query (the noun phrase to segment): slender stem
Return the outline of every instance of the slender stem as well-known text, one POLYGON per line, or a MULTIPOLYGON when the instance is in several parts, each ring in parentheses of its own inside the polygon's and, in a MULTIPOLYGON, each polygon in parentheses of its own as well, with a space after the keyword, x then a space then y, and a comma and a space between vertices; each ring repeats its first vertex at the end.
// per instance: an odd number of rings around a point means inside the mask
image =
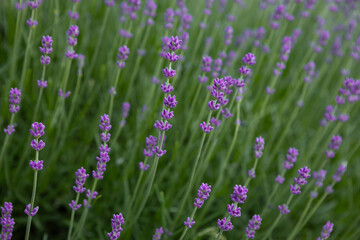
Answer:
MULTIPOLYGON (((5 151, 6 148, 9 140, 10 135, 6 134, 4 142, 2 145, 0 156, 0 174, 1 172, 2 163, 5 151)), ((15 114, 12 114, 11 116, 10 123, 9 125, 13 125, 15 114)))
MULTIPOLYGON (((113 109, 113 105, 115 96, 115 94, 112 94, 110 98, 109 111, 108 110, 109 114, 109 118, 111 119, 113 109)), ((116 75, 116 76, 114 80, 114 89, 116 89, 118 82, 118 81, 120 74, 121 70, 119 67, 116 75)))
MULTIPOLYGON (((78 72, 76 85, 74 93, 69 112, 67 119, 65 130, 66 129, 68 128, 70 123, 72 119, 72 116, 74 112, 76 103, 77 103, 77 100, 80 89, 82 74, 81 70, 79 69, 80 72, 78 72)), ((64 136, 65 138, 65 135, 64 136)))
MULTIPOLYGON (((307 214, 312 203, 314 199, 315 198, 310 197, 302 214, 296 225, 293 229, 291 233, 287 239, 288 240, 290 240, 294 238, 299 231, 300 230, 299 228, 302 224, 304 219, 307 214)), ((317 191, 318 187, 317 185, 314 191, 317 191)))
MULTIPOLYGON (((150 194, 155 177, 158 163, 159 158, 156 154, 155 160, 154 158, 154 163, 151 169, 150 178, 148 186, 146 189, 146 191, 139 208, 133 220, 129 226, 130 228, 131 224, 132 224, 136 222, 142 212, 150 194)), ((160 145, 159 149, 162 149, 164 139, 165 131, 162 131, 160 145)))
MULTIPOLYGON (((183 240, 189 228, 185 226, 184 230, 179 240, 183 240)), ((193 219, 194 216, 197 210, 197 207, 194 207, 193 211, 191 215, 190 220, 193 219)))
MULTIPOLYGON (((20 87, 22 90, 24 83, 27 73, 29 58, 30 47, 32 38, 33 30, 35 28, 31 27, 30 28, 29 34, 28 36, 26 48, 25 53, 24 60, 21 77, 20 83, 20 87)), ((34 19, 35 10, 32 10, 31 19, 34 19)))
MULTIPOLYGON (((25 240, 28 240, 30 235, 30 231, 32 218, 31 213, 34 207, 34 205, 36 193, 37 184, 38 170, 34 170, 33 188, 32 193, 31 201, 31 205, 28 216, 26 229, 25 240)), ((35 162, 38 162, 39 156, 39 151, 36 151, 35 160, 35 162)))
MULTIPOLYGON (((269 229, 266 234, 265 237, 262 238, 266 240, 271 234, 274 229, 277 225, 280 220, 280 218, 281 218, 283 214, 279 213, 279 215, 278 216, 269 229)), ((287 201, 286 206, 289 206, 294 195, 292 194, 291 194, 287 201)))
MULTIPOLYGON (((41 100, 43 92, 43 88, 40 88, 40 90, 36 104, 33 116, 33 121, 31 122, 35 122, 36 120, 36 116, 37 116, 40 105, 41 100)), ((44 63, 43 67, 41 80, 44 80, 45 78, 46 69, 46 65, 44 63)))
MULTIPOLYGON (((277 191, 280 184, 277 183, 273 189, 268 199, 267 200, 267 201, 260 215, 264 215, 264 213, 268 208, 269 204, 272 200, 274 196, 277 191)), ((287 170, 283 169, 280 175, 281 175, 282 179, 283 178, 286 172, 286 171, 287 170)))
MULTIPOLYGON (((183 196, 181 204, 178 212, 173 223, 173 227, 171 228, 174 228, 174 226, 177 222, 179 219, 181 215, 181 213, 184 207, 189 194, 193 186, 192 186, 199 161, 202 151, 206 135, 206 134, 204 131, 202 138, 198 152, 192 171, 185 194, 183 196)), ((210 111, 207 120, 207 124, 209 123, 212 115, 212 111, 210 111)))
MULTIPOLYGON (((70 226, 69 227, 67 240, 70 240, 71 238, 72 229, 74 221, 75 214, 75 210, 73 209, 72 209, 70 222, 70 226)), ((77 205, 80 195, 80 193, 77 193, 75 202, 75 206, 77 205)))
MULTIPOLYGON (((256 158, 252 169, 253 169, 254 173, 255 173, 258 162, 258 160, 260 159, 256 158)), ((245 183, 245 187, 246 185, 247 187, 250 182, 252 178, 253 177, 248 176, 248 177, 245 183)))
MULTIPOLYGON (((137 181, 136 187, 135 188, 134 193, 131 198, 129 208, 128 206, 128 211, 126 219, 128 219, 130 217, 131 209, 132 211, 132 206, 137 196, 142 179, 144 175, 144 172, 146 171, 141 170, 140 175, 137 181)), ((145 165, 147 164, 148 158, 149 157, 145 157, 144 164, 145 165)))

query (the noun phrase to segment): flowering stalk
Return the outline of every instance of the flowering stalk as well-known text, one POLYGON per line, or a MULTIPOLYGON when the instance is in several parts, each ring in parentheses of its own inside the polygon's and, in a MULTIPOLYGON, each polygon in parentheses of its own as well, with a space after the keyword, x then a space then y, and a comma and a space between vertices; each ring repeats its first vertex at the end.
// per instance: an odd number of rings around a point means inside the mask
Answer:
POLYGON ((30 28, 29 34, 27 40, 26 48, 25 53, 23 66, 20 81, 20 88, 23 88, 28 69, 29 60, 30 54, 30 48, 32 39, 33 31, 34 31, 36 26, 37 26, 37 22, 35 19, 35 14, 36 10, 40 4, 42 2, 38 0, 39 1, 30 1, 27 3, 28 7, 30 7, 32 11, 31 12, 31 18, 26 21, 27 24, 30 28))
POLYGON ((193 206, 194 204, 194 208, 192 213, 190 217, 189 216, 185 222, 184 221, 185 228, 179 240, 185 239, 184 238, 188 229, 192 227, 195 223, 195 222, 193 219, 197 210, 197 209, 201 208, 204 203, 208 198, 211 191, 211 185, 205 184, 207 183, 202 183, 200 186, 199 190, 197 192, 197 196, 194 201, 193 206))
POLYGON ((294 185, 290 185, 290 190, 292 194, 289 197, 286 203, 287 204, 279 205, 278 207, 279 211, 279 215, 278 216, 266 233, 264 238, 262 239, 268 239, 270 236, 272 232, 279 222, 283 214, 288 214, 290 211, 288 207, 292 200, 295 194, 296 195, 297 195, 301 193, 301 186, 307 184, 307 180, 306 179, 310 177, 310 170, 307 166, 298 170, 298 177, 293 179, 295 183, 294 185))
POLYGON ((118 60, 117 62, 118 70, 116 76, 114 80, 114 85, 112 89, 114 89, 113 92, 110 92, 111 98, 110 97, 109 112, 108 110, 110 119, 111 118, 113 109, 114 98, 116 93, 116 89, 118 84, 118 80, 120 75, 120 71, 125 67, 125 62, 128 58, 128 56, 130 52, 129 48, 125 45, 118 49, 119 54, 117 56, 118 60))
POLYGON ((74 191, 78 194, 76 194, 76 199, 71 201, 70 205, 68 206, 72 209, 70 222, 67 239, 70 240, 71 238, 72 229, 74 221, 75 213, 75 211, 81 207, 81 204, 78 204, 78 201, 81 193, 82 193, 86 190, 84 187, 85 182, 89 174, 86 174, 86 170, 82 167, 80 169, 79 168, 75 174, 76 176, 75 186, 73 186, 74 191))
POLYGON ((121 213, 117 214, 113 214, 113 218, 111 220, 112 231, 108 233, 107 234, 110 240, 115 240, 119 238, 120 237, 120 233, 123 231, 122 226, 125 222, 123 217, 121 213))
POLYGON ((99 149, 101 154, 97 158, 97 169, 92 171, 92 177, 95 179, 91 188, 87 190, 87 195, 86 193, 87 199, 83 201, 85 209, 82 214, 80 221, 77 228, 74 239, 78 239, 81 233, 85 223, 89 209, 90 209, 92 200, 96 198, 98 194, 95 190, 97 185, 98 181, 99 180, 103 179, 104 172, 106 171, 106 165, 110 160, 109 153, 111 149, 110 148, 107 143, 109 142, 111 134, 108 132, 111 130, 110 119, 107 114, 103 114, 100 118, 100 123, 99 127, 101 131, 100 137, 102 141, 102 144, 99 149))
MULTIPOLYGON (((4 142, 1 149, 0 156, 0 171, 1 173, 2 164, 5 151, 9 141, 10 135, 15 132, 15 126, 14 122, 15 114, 20 110, 20 106, 19 106, 21 99, 21 89, 13 88, 11 88, 9 92, 9 110, 11 114, 11 117, 9 125, 3 130, 6 134, 4 142)), ((5 162, 5 176, 8 187, 9 185, 9 178, 8 174, 9 172, 7 168, 7 162, 5 162)))
POLYGON ((163 103, 164 103, 161 113, 162 120, 157 120, 153 127, 159 131, 158 144, 154 149, 155 159, 149 175, 148 185, 146 190, 144 200, 143 198, 141 202, 137 212, 133 221, 136 222, 142 211, 146 203, 151 191, 152 185, 154 181, 158 163, 160 157, 166 153, 166 150, 163 150, 164 139, 165 137, 165 132, 169 130, 173 126, 167 121, 175 115, 171 109, 177 105, 176 97, 170 94, 174 89, 170 82, 170 78, 172 78, 176 75, 176 71, 172 67, 172 63, 177 61, 180 57, 174 53, 180 48, 181 40, 177 37, 171 37, 171 40, 168 46, 172 52, 167 52, 165 56, 170 62, 169 67, 163 68, 163 74, 167 79, 166 83, 161 85, 161 89, 165 94, 163 103))
MULTIPOLYGON (((322 196, 315 206, 312 208, 310 212, 309 211, 310 207, 312 203, 315 198, 312 195, 308 201, 303 213, 295 227, 292 231, 287 239, 287 240, 291 240, 295 238, 299 231, 303 230, 302 229, 316 211, 325 199, 327 195, 332 193, 333 192, 333 188, 336 183, 341 181, 341 177, 345 172, 347 167, 347 163, 346 162, 341 164, 332 178, 333 178, 332 183, 328 186, 326 188, 322 196)), ((314 183, 317 185, 314 191, 315 191, 320 187, 322 186, 322 181, 323 181, 325 177, 326 172, 325 170, 325 174, 321 175, 321 180, 320 184, 319 184, 314 183)))
POLYGON ((39 208, 38 206, 34 208, 37 184, 38 171, 42 170, 43 168, 43 161, 39 159, 39 152, 45 147, 45 143, 41 140, 39 140, 40 137, 44 135, 45 131, 44 132, 45 126, 40 122, 34 122, 32 125, 32 129, 30 129, 30 133, 35 139, 32 140, 30 145, 36 152, 35 156, 35 160, 30 160, 30 167, 33 168, 34 172, 33 188, 32 192, 31 203, 26 206, 25 212, 28 216, 26 230, 25 239, 28 240, 30 235, 30 232, 32 217, 36 215, 39 208))

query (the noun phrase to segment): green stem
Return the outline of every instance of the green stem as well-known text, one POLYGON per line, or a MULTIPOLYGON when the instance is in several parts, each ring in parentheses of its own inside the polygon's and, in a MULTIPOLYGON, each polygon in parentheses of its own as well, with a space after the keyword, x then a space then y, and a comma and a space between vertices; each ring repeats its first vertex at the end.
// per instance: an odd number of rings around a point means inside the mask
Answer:
MULTIPOLYGON (((26 229, 25 240, 28 240, 30 235, 30 231, 32 218, 31 213, 34 207, 34 205, 36 193, 37 184, 38 170, 34 170, 33 188, 32 193, 31 201, 31 205, 28 216, 26 229)), ((35 161, 37 164, 39 157, 39 151, 36 151, 35 161)), ((39 141, 37 140, 36 140, 37 142, 39 141)))
MULTIPOLYGON (((279 222, 281 217, 282 217, 283 213, 282 215, 280 212, 278 216, 269 229, 266 233, 265 237, 262 238, 266 240, 269 236, 270 236, 272 232, 279 222)), ((287 201, 286 206, 289 206, 294 195, 292 194, 291 194, 287 201)))
MULTIPOLYGON (((73 208, 72 210, 70 222, 70 226, 69 227, 67 240, 70 240, 71 238, 72 229, 74 221, 75 214, 75 210, 73 208)), ((75 206, 76 206, 78 202, 80 194, 81 193, 77 193, 75 203, 74 207, 75 206)))
MULTIPOLYGON (((184 230, 179 240, 183 240, 189 228, 185 226, 184 230)), ((197 207, 194 207, 193 211, 191 215, 190 220, 193 219, 194 216, 197 210, 197 207)))
MULTIPOLYGON (((10 135, 6 134, 4 142, 2 145, 2 147, 0 155, 0 174, 1 172, 2 163, 5 151, 6 148, 9 140, 10 135)), ((11 116, 10 123, 9 125, 13 125, 15 114, 12 114, 11 116)))
MULTIPOLYGON (((21 77, 20 84, 20 88, 23 89, 24 83, 27 73, 29 58, 30 47, 32 38, 33 30, 35 28, 31 27, 30 28, 29 34, 28 36, 26 48, 25 53, 24 60, 21 77)), ((32 10, 31 19, 34 19, 35 10, 32 10)))
MULTIPOLYGON (((108 110, 109 114, 109 118, 111 119, 113 109, 113 105, 115 96, 115 94, 112 94, 110 98, 109 111, 108 110)), ((114 80, 114 87, 115 91, 118 83, 118 81, 120 74, 121 70, 119 67, 116 75, 116 76, 114 80)))
MULTIPOLYGON (((263 210, 262 211, 260 215, 262 216, 268 208, 269 204, 272 200, 274 196, 277 191, 280 184, 277 183, 275 186, 275 187, 272 191, 269 197, 270 198, 268 198, 263 210)), ((286 172, 286 171, 287 170, 283 169, 280 175, 281 175, 282 179, 283 178, 286 172)))
MULTIPOLYGON (((188 181, 188 186, 184 195, 183 196, 181 204, 178 212, 176 217, 175 218, 172 229, 176 226, 173 226, 176 224, 179 219, 181 215, 181 213, 184 207, 189 194, 193 186, 193 183, 195 175, 197 168, 198 163, 201 155, 206 135, 206 134, 204 131, 202 138, 198 152, 192 171, 189 182, 188 181)), ((210 111, 207 120, 207 124, 210 122, 212 111, 210 111)))
MULTIPOLYGON (((129 219, 132 208, 132 204, 133 205, 138 193, 141 182, 144 175, 144 172, 146 171, 141 170, 140 175, 137 181, 136 188, 135 186, 134 194, 132 195, 128 209, 128 211, 126 219, 129 219)), ((145 165, 147 164, 148 158, 149 157, 145 157, 144 164, 145 165)))
MULTIPOLYGON (((302 214, 296 225, 293 229, 291 233, 287 239, 288 240, 290 240, 294 238, 299 231, 300 230, 299 228, 302 224, 304 219, 307 214, 312 203, 314 199, 315 198, 310 197, 310 198, 307 203, 305 208, 303 212, 302 210, 302 214)), ((317 186, 316 186, 314 191, 316 192, 319 187, 317 186)))

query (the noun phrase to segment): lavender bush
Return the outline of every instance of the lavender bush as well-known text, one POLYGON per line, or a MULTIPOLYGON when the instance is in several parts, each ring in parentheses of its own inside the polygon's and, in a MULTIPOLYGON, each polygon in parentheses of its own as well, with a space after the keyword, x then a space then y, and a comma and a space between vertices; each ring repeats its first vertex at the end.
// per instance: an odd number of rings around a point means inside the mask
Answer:
POLYGON ((0 106, 0 125, 3 130, 0 136, 0 184, 1 226, 0 239, 150 239, 216 239, 358 239, 359 210, 360 132, 358 125, 360 92, 360 21, 358 0, 201 0, 197 1, 175 0, 164 1, 148 0, 63 0, 20 0, 16 1, 0 1, 0 106))

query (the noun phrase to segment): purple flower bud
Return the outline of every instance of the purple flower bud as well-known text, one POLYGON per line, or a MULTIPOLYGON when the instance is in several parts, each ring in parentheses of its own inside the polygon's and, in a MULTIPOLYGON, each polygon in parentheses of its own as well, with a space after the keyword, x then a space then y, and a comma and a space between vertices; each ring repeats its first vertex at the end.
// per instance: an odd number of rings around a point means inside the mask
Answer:
POLYGON ((165 106, 169 108, 174 108, 177 104, 176 97, 174 94, 173 96, 169 94, 168 96, 164 98, 164 102, 163 102, 165 106))
POLYGON ((337 170, 336 171, 332 178, 334 178, 332 179, 336 182, 340 182, 341 181, 341 177, 342 177, 346 170, 347 166, 346 164, 341 164, 337 170))
POLYGON ((76 174, 75 186, 73 186, 73 188, 75 192, 80 194, 84 192, 86 189, 83 187, 87 178, 89 177, 89 174, 86 174, 86 170, 82 167, 76 171, 75 176, 76 174))
POLYGON ((265 142, 263 138, 260 136, 261 137, 257 137, 255 141, 254 150, 255 156, 256 158, 260 158, 262 156, 265 142))
POLYGON ((249 220, 248 225, 245 230, 247 238, 255 238, 255 231, 260 229, 261 224, 262 220, 260 216, 255 214, 252 218, 253 219, 249 220))
POLYGON ((32 217, 36 215, 38 211, 39 207, 37 205, 35 208, 31 209, 31 204, 28 204, 25 209, 24 211, 26 215, 28 215, 32 217))
POLYGON ((200 126, 202 130, 206 133, 208 133, 213 130, 213 128, 210 124, 209 122, 207 125, 205 121, 201 123, 200 126))
POLYGON ((81 204, 76 204, 75 200, 73 200, 69 203, 69 207, 75 211, 79 209, 81 206, 81 204))
POLYGON ((275 181, 279 183, 280 184, 282 184, 284 182, 285 178, 280 175, 276 175, 278 176, 275 178, 275 181))
POLYGON ((230 216, 236 217, 240 217, 241 215, 241 208, 236 206, 234 203, 229 204, 227 206, 227 210, 230 216))
POLYGON ((247 190, 246 186, 236 185, 235 185, 233 189, 233 193, 230 195, 233 202, 241 203, 243 204, 247 197, 248 188, 247 190))
POLYGON ((291 211, 287 208, 289 207, 285 204, 281 205, 279 205, 278 208, 281 214, 287 214, 291 211))
POLYGON ((219 227, 222 231, 229 231, 233 229, 233 226, 230 220, 227 221, 226 217, 222 218, 224 219, 218 219, 218 222, 217 223, 219 227))
POLYGON ((122 226, 125 222, 123 217, 121 213, 117 214, 113 214, 113 216, 111 220, 111 224, 112 230, 111 232, 107 233, 107 235, 110 239, 111 240, 115 240, 119 238, 120 236, 120 232, 123 231, 122 226))
POLYGON ((323 226, 323 229, 322 229, 320 237, 317 238, 317 240, 324 240, 329 238, 331 233, 333 230, 333 228, 334 224, 329 221, 323 226))

